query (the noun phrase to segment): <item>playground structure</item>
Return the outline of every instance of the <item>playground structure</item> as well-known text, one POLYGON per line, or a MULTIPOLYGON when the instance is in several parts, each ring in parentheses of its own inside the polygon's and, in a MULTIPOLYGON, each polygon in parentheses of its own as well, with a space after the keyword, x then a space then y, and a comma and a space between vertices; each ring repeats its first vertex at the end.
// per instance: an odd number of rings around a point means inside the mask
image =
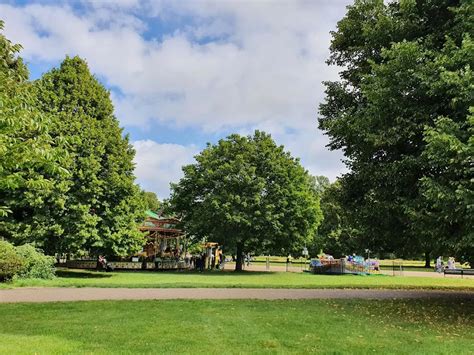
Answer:
POLYGON ((379 264, 377 260, 365 259, 360 256, 349 256, 345 258, 335 259, 329 255, 324 255, 317 259, 310 260, 310 272, 317 274, 324 274, 337 275, 346 274, 365 275, 373 273, 378 273, 380 270, 379 264))

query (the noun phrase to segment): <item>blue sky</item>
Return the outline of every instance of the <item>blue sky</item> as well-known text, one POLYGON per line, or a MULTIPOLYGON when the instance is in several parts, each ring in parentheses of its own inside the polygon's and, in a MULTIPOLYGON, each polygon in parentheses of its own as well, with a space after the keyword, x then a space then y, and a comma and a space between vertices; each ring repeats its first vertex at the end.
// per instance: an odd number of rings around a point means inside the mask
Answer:
POLYGON ((205 1, 201 0, 179 1, 156 0, 150 1, 127 0, 113 1, 23 1, 0 1, 0 18, 5 21, 5 34, 12 41, 23 45, 22 55, 28 64, 32 80, 60 63, 65 55, 78 55, 86 59, 92 71, 111 92, 117 116, 136 149, 137 180, 143 188, 157 192, 162 199, 169 194, 169 183, 180 178, 182 165, 190 163, 207 142, 215 142, 231 133, 251 134, 256 128, 269 132, 279 144, 283 144, 295 156, 300 157, 303 164, 312 174, 325 175, 332 180, 345 171, 341 152, 330 152, 325 146, 328 140, 317 128, 317 106, 324 99, 322 81, 337 79, 338 69, 324 64, 329 54, 330 31, 335 29, 337 21, 344 16, 349 0, 287 1, 205 1))

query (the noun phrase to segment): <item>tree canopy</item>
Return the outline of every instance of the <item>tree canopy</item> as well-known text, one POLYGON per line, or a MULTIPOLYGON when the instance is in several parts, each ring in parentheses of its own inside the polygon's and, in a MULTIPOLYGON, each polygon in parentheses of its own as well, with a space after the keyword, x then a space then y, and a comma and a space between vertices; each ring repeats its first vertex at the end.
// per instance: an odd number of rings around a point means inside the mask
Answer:
POLYGON ((314 244, 311 249, 311 253, 316 255, 321 251, 339 257, 351 254, 355 252, 360 254, 364 252, 364 246, 360 241, 359 230, 355 229, 350 219, 352 215, 341 203, 344 191, 341 186, 340 181, 336 181, 325 188, 321 196, 320 204, 323 215, 323 219, 318 229, 314 244))
MULTIPOLYGON (((50 133, 51 116, 38 110, 26 67, 18 56, 21 46, 13 44, 0 33, 0 236, 21 243, 33 239, 43 239, 58 229, 58 225, 51 217, 50 211, 55 208, 61 209, 65 203, 63 194, 66 185, 57 181, 69 177, 69 172, 63 167, 67 165, 68 153, 59 147, 61 137, 56 137, 50 133)), ((4 23, 0 21, 0 31, 4 23)))
MULTIPOLYGON (((31 242, 49 254, 60 253, 76 254, 101 252, 109 255, 126 256, 142 247, 143 238, 136 225, 143 221, 145 208, 138 186, 134 184, 133 163, 134 152, 113 114, 113 106, 107 91, 90 72, 85 61, 77 57, 65 59, 60 68, 52 70, 34 83, 28 81, 28 71, 18 54, 21 47, 12 43, 0 33, 0 236, 16 244, 31 242)), ((0 31, 4 23, 0 21, 0 31)))
POLYGON ((330 148, 343 150, 350 170, 341 180, 343 207, 353 215, 352 226, 361 232, 361 242, 373 250, 395 251, 401 255, 416 252, 432 253, 442 250, 473 261, 472 246, 472 197, 473 185, 468 166, 472 163, 472 131, 470 109, 473 102, 473 76, 474 52, 472 39, 474 26, 472 1, 453 0, 385 2, 381 0, 358 0, 351 6, 332 34, 331 53, 328 63, 343 67, 339 81, 326 83, 326 101, 320 105, 319 126, 330 136, 330 148))
POLYGON ((62 233, 52 242, 57 251, 68 252, 72 250, 83 250, 99 252, 111 255, 124 256, 138 250, 143 244, 143 237, 136 225, 143 220, 145 207, 140 195, 140 189, 134 183, 134 151, 127 136, 123 137, 119 123, 113 114, 113 106, 108 92, 98 80, 91 74, 85 61, 77 57, 71 58, 67 57, 58 68, 50 71, 35 83, 36 92, 41 110, 53 116, 51 134, 62 137, 72 158, 69 169, 71 173, 68 179, 67 201, 61 214, 56 216, 62 226, 62 233))
POLYGON ((160 210, 161 204, 161 203, 156 194, 157 193, 146 191, 142 191, 144 201, 147 209, 152 211, 156 213, 160 210))
POLYGON ((320 197, 326 189, 330 186, 330 181, 328 180, 330 179, 325 176, 319 175, 321 176, 316 176, 310 175, 310 181, 316 194, 320 197))
POLYGON ((235 250, 237 257, 236 270, 241 270, 242 262, 241 256, 244 251, 253 251, 276 252, 280 254, 302 248, 306 243, 310 242, 321 219, 319 200, 314 191, 308 174, 300 164, 298 160, 293 158, 282 146, 277 146, 270 136, 257 130, 254 135, 245 137, 235 134, 221 140, 215 145, 209 145, 195 157, 196 163, 183 167, 184 177, 176 184, 172 185, 170 204, 172 210, 181 216, 187 232, 198 239, 205 238, 223 244, 226 250, 235 250))

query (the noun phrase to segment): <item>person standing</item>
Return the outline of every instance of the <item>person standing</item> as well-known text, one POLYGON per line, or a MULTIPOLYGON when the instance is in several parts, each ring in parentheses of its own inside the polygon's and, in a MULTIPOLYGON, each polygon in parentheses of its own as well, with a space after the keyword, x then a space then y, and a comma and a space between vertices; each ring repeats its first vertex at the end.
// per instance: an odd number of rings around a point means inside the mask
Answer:
POLYGON ((436 272, 441 273, 442 271, 443 262, 442 260, 442 256, 439 256, 436 261, 436 267, 435 265, 436 272))
POLYGON ((201 256, 201 260, 200 271, 203 272, 205 268, 206 264, 206 255, 204 252, 201 256))

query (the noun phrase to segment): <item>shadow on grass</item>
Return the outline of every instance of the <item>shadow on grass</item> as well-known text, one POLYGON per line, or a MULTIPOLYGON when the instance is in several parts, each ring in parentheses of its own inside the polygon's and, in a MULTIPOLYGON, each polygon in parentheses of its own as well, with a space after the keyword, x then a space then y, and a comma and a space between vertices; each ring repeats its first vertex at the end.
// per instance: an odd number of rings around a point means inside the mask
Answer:
POLYGON ((65 269, 57 269, 56 274, 59 278, 82 279, 96 279, 109 278, 117 275, 118 274, 127 274, 131 275, 135 274, 148 275, 173 275, 177 276, 182 275, 191 275, 197 277, 228 277, 253 276, 272 275, 278 272, 254 271, 246 271, 236 272, 232 270, 214 271, 206 271, 202 272, 191 270, 193 271, 170 271, 150 270, 146 271, 140 270, 132 271, 134 270, 117 270, 111 273, 100 272, 93 270, 65 269))
POLYGON ((86 271, 61 270, 57 270, 56 275, 61 278, 68 278, 89 279, 97 279, 108 278, 113 277, 111 276, 113 275, 100 272, 86 271))
POLYGON ((116 273, 140 274, 161 275, 190 275, 198 277, 230 277, 234 276, 238 277, 243 276, 257 276, 277 274, 279 272, 254 271, 246 271, 236 272, 233 270, 212 270, 214 271, 209 270, 201 272, 193 270, 187 271, 181 271, 173 270, 169 271, 155 270, 151 270, 147 271, 116 271, 116 273))
MULTIPOLYGON (((243 271, 237 272, 233 270, 225 270, 223 271, 208 271, 202 272, 194 271, 180 272, 180 274, 194 275, 199 276, 212 276, 219 277, 226 276, 224 277, 233 276, 255 276, 270 275, 277 274, 277 272, 263 271, 243 271)), ((170 273, 172 272, 168 272, 166 273, 170 273)))

